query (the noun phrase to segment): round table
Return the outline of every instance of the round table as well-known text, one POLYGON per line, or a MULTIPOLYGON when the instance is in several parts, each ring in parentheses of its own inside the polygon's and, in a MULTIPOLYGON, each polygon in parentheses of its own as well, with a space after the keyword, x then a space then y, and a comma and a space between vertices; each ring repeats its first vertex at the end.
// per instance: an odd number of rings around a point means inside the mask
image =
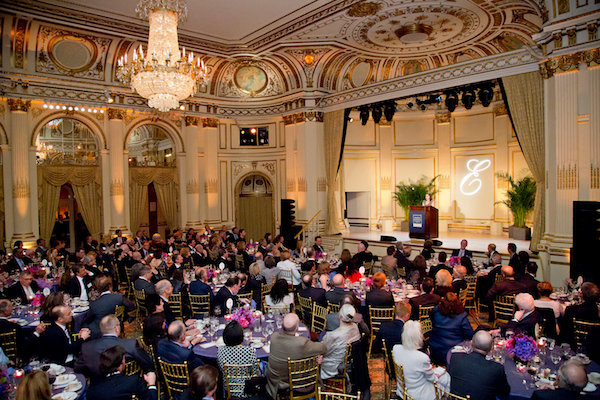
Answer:
MULTIPOLYGON (((514 361, 505 350, 503 350, 504 360, 504 368, 508 383, 510 387, 510 398, 515 400, 519 399, 529 399, 536 389, 534 377, 526 371, 519 372, 514 361)), ((540 354, 543 364, 543 368, 549 368, 554 374, 564 361, 557 365, 552 364, 548 349, 545 354, 540 354)), ((586 367, 587 372, 600 372, 600 365, 592 360, 586 367)), ((590 393, 586 393, 586 398, 600 398, 600 387, 594 392, 590 393)), ((447 357, 448 366, 451 360, 452 350, 449 350, 447 357)), ((470 342, 463 342, 458 346, 468 346, 470 349, 470 342)))
MULTIPOLYGON (((29 327, 34 329, 40 324, 41 312, 32 314, 26 313, 17 314, 15 311, 9 320, 18 324, 24 327, 29 327)), ((72 328, 71 329, 72 333, 78 333, 81 329, 85 320, 86 320, 89 313, 89 308, 84 311, 80 312, 73 312, 72 328)))
MULTIPOLYGON (((221 340, 217 340, 217 342, 207 342, 196 344, 193 348, 194 353, 206 359, 216 359, 217 357, 218 348, 224 345, 221 340)), ((256 349, 256 356, 260 359, 265 359, 269 357, 270 349, 269 345, 267 345, 256 349)), ((300 323, 297 335, 309 338, 310 334, 308 329, 305 324, 300 323)), ((215 337, 222 339, 222 335, 225 324, 225 319, 220 317, 219 321, 220 325, 215 337)), ((254 337, 264 338, 262 331, 260 332, 252 332, 254 337)), ((275 326, 276 332, 279 331, 275 326)))

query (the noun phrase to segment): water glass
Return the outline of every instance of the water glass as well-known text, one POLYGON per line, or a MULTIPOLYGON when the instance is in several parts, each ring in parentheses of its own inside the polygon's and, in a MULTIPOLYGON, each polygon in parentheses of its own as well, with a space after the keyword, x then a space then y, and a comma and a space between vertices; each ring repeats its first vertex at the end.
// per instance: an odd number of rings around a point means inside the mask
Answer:
POLYGON ((549 351, 553 351, 555 346, 555 339, 549 338, 547 338, 546 341, 547 346, 549 351))

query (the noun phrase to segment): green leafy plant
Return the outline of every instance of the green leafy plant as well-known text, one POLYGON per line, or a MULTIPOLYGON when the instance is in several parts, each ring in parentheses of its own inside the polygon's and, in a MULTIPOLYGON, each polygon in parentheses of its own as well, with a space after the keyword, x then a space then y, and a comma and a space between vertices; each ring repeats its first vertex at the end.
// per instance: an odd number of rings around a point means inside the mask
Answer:
POLYGON ((431 193, 432 197, 439 191, 435 187, 435 182, 438 176, 436 176, 428 182, 426 177, 422 176, 418 181, 414 182, 409 180, 408 183, 401 182, 396 185, 396 190, 393 195, 393 198, 403 210, 405 220, 408 221, 409 217, 409 206, 421 205, 427 193, 431 193))
POLYGON ((509 184, 509 188, 506 193, 507 199, 502 201, 496 202, 506 205, 513 215, 513 226, 518 227, 526 227, 526 220, 528 216, 534 208, 536 193, 536 181, 530 176, 526 176, 516 181, 507 173, 497 173, 497 177, 507 180, 509 184))

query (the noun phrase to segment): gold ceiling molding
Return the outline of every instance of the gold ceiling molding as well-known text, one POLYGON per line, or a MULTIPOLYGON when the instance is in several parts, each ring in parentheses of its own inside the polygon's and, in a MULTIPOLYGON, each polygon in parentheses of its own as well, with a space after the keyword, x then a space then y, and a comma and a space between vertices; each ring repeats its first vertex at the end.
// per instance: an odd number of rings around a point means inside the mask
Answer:
POLYGON ((493 108, 494 115, 497 116, 507 115, 508 113, 508 111, 504 103, 498 105, 493 108))
POLYGON ((598 24, 596 23, 592 23, 587 26, 588 34, 588 40, 590 41, 597 40, 598 24))
POLYGON ((8 100, 7 98, 7 103, 8 107, 11 112, 28 112, 31 106, 31 101, 17 98, 17 99, 13 98, 9 98, 8 100))
POLYGON ((299 63, 301 65, 306 78, 306 83, 307 87, 313 87, 313 78, 315 69, 322 56, 326 54, 331 49, 327 48, 312 49, 308 49, 300 49, 288 50, 287 53, 293 56, 299 63))
POLYGON ((200 117, 187 116, 186 115, 184 119, 185 121, 185 125, 188 126, 198 126, 201 124, 202 120, 200 117))
POLYGON ((579 53, 572 54, 554 57, 541 63, 540 66, 540 71, 544 79, 550 78, 558 73, 571 71, 578 70, 581 59, 581 54, 579 53))
POLYGON ((126 110, 122 109, 109 108, 107 113, 109 121, 110 120, 122 120, 125 118, 126 114, 126 110))
POLYGON ((218 128, 219 122, 220 121, 216 118, 208 118, 204 117, 206 118, 202 118, 202 126, 205 127, 214 128, 218 128))
POLYGON ((599 65, 600 65, 600 48, 594 48, 596 49, 591 49, 583 52, 583 59, 589 67, 595 67, 599 65))
POLYGON ((445 124, 450 123, 451 119, 451 113, 443 113, 441 114, 436 114, 435 117, 436 123, 441 124, 445 124))
POLYGON ((323 122, 323 112, 317 111, 309 111, 305 112, 302 112, 288 115, 284 115, 283 118, 284 125, 290 125, 298 123, 307 122, 323 122))
POLYGON ((352 17, 363 17, 375 15, 381 8, 381 4, 373 2, 362 2, 352 6, 348 11, 348 15, 352 17))
POLYGON ((15 22, 12 30, 11 45, 13 66, 18 69, 23 69, 26 67, 28 44, 29 33, 32 21, 18 18, 15 22))

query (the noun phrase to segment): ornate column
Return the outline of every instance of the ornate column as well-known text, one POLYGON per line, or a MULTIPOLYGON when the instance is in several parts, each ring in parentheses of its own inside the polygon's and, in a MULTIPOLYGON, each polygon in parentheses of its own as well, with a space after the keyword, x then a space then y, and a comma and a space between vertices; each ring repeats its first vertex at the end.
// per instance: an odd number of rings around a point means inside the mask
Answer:
POLYGON ((381 227, 383 232, 392 232, 394 220, 394 202, 392 195, 395 188, 393 181, 394 172, 393 174, 394 164, 392 156, 393 140, 394 135, 393 126, 394 121, 388 121, 383 117, 377 125, 379 132, 378 136, 380 143, 380 159, 379 166, 380 170, 379 175, 380 198, 379 211, 381 227))
POLYGON ((125 114, 125 110, 112 108, 108 110, 108 140, 110 152, 109 160, 110 164, 110 224, 109 233, 112 234, 119 229, 128 235, 128 222, 126 219, 126 211, 130 205, 128 199, 125 195, 124 159, 123 155, 124 147, 125 124, 123 120, 125 114))
POLYGON ((450 149, 451 139, 451 113, 444 113, 436 114, 435 118, 436 126, 435 126, 438 143, 438 159, 439 163, 438 170, 434 172, 440 175, 437 182, 439 191, 437 195, 436 204, 439 211, 439 232, 448 232, 448 224, 451 220, 453 216, 452 209, 452 204, 453 200, 451 187, 452 165, 452 158, 450 149))
POLYGON ((29 162, 29 123, 28 112, 31 105, 30 100, 14 99, 8 99, 8 106, 10 110, 11 127, 10 132, 10 142, 12 146, 12 188, 13 210, 13 234, 10 242, 21 240, 25 242, 33 242, 37 239, 33 232, 32 225, 32 216, 38 216, 37 209, 33 210, 33 203, 31 198, 30 185, 29 162))
MULTIPOLYGON (((203 188, 205 203, 206 204, 204 218, 205 223, 215 226, 221 222, 218 178, 219 170, 218 158, 219 148, 218 119, 204 118, 202 120, 201 136, 203 144, 204 156, 204 167, 202 170, 203 179, 199 179, 199 184, 204 180, 203 188)), ((225 198, 220 201, 227 201, 225 198)))
POLYGON ((185 116, 184 140, 186 144, 187 153, 186 161, 187 181, 185 185, 187 200, 187 218, 185 222, 185 227, 188 228, 192 227, 196 229, 200 228, 202 224, 200 212, 200 205, 199 176, 200 172, 198 154, 198 145, 199 127, 203 121, 197 117, 185 116))

